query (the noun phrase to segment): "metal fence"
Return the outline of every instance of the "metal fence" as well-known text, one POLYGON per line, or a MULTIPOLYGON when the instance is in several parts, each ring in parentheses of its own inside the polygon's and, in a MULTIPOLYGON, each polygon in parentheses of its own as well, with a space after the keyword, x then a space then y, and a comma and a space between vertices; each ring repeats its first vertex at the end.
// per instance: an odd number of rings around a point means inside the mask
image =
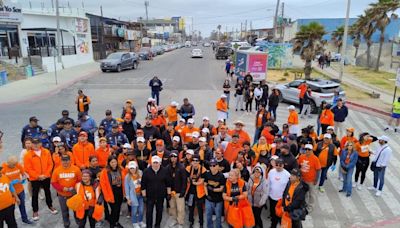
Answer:
MULTIPOLYGON (((46 46, 42 47, 31 47, 27 48, 28 52, 28 56, 36 56, 47 57, 54 56, 54 47, 46 46)), ((74 55, 77 53, 76 50, 75 46, 69 46, 63 45, 65 46, 61 46, 61 54, 64 55, 74 55)))

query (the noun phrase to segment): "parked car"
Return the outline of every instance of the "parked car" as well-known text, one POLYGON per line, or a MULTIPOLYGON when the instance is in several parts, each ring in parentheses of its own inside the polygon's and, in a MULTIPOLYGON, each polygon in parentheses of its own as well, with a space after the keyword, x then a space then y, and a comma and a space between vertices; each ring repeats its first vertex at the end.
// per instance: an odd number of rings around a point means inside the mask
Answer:
POLYGON ((193 46, 197 46, 198 45, 197 42, 193 41, 194 42, 191 42, 192 47, 193 46))
POLYGON ((133 69, 137 69, 139 64, 139 61, 140 59, 138 54, 134 52, 130 52, 132 58, 133 64, 133 69))
POLYGON ((142 60, 150 60, 152 57, 152 55, 150 47, 142 47, 139 52, 139 58, 142 60))
POLYGON ((190 41, 186 41, 185 43, 185 47, 190 48, 191 46, 191 42, 190 41))
MULTIPOLYGON (((345 91, 341 88, 339 83, 330 80, 322 79, 311 79, 306 81, 307 85, 312 89, 311 97, 312 99, 311 103, 312 113, 316 113, 318 108, 323 100, 327 101, 329 103, 333 102, 334 92, 338 91, 340 96, 344 101, 346 100, 345 91)), ((274 88, 279 90, 281 95, 281 99, 284 101, 296 104, 299 104, 299 100, 298 96, 300 91, 297 87, 305 80, 294 80, 293 82, 278 85, 274 88)))
POLYGON ((229 58, 231 52, 229 47, 219 46, 221 47, 217 47, 215 56, 217 60, 218 59, 228 59, 228 56, 229 58))
POLYGON ((206 47, 210 47, 211 46, 210 43, 206 42, 202 44, 204 45, 202 46, 206 47))
POLYGON ((194 58, 203 58, 202 51, 201 49, 193 49, 191 52, 191 57, 194 58))
POLYGON ((106 59, 101 61, 101 63, 100 67, 103 72, 110 71, 114 71, 121 72, 122 70, 129 69, 133 69, 134 67, 134 61, 131 54, 128 52, 116 52, 109 55, 108 55, 106 59))
POLYGON ((162 46, 155 46, 155 48, 157 55, 161 55, 165 53, 164 48, 163 50, 162 46))

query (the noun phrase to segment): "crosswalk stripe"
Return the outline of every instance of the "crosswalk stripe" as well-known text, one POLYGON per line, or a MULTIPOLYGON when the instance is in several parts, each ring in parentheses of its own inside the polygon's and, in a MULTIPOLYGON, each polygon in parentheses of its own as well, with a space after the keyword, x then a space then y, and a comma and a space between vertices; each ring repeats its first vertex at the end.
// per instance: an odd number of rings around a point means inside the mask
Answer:
POLYGON ((318 200, 318 204, 321 209, 322 213, 323 211, 323 216, 327 216, 325 220, 324 218, 325 227, 340 227, 339 219, 336 215, 335 211, 332 205, 331 201, 327 196, 326 194, 317 194, 318 200))

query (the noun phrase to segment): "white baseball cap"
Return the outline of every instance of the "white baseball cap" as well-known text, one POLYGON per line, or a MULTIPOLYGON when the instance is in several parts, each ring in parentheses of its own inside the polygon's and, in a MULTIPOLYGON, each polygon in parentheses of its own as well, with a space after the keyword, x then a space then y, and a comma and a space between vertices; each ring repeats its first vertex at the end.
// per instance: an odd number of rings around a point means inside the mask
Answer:
POLYGON ((194 155, 194 151, 190 149, 189 149, 185 152, 188 154, 194 155))
POLYGON ((123 146, 123 148, 131 149, 132 148, 130 144, 129 143, 125 143, 123 146))
POLYGON ((333 126, 329 126, 328 125, 327 130, 334 130, 334 127, 333 126))
POLYGON ((305 149, 311 149, 312 151, 313 147, 311 144, 306 144, 305 147, 305 149))
POLYGON ((218 119, 218 122, 224 122, 224 119, 218 119))
POLYGON ((176 101, 172 101, 171 104, 171 106, 179 106, 179 105, 176 101))
POLYGON ((224 94, 223 94, 219 97, 222 98, 226 98, 228 97, 224 94))
POLYGON ((152 163, 156 162, 161 163, 162 160, 161 159, 158 155, 154 155, 153 157, 152 155, 152 163))
POLYGON ((61 142, 62 141, 60 137, 57 136, 53 138, 52 142, 61 142))
POLYGON ((207 142, 207 139, 204 137, 200 137, 199 140, 201 142, 207 142))
POLYGON ((182 118, 178 121, 181 122, 186 122, 186 120, 182 118))
POLYGON ((202 131, 204 133, 210 133, 209 129, 207 128, 203 128, 202 131))
POLYGON ((193 132, 192 133, 192 137, 198 138, 200 135, 200 133, 196 131, 195 131, 193 132))
POLYGON ((288 107, 288 110, 295 110, 295 106, 291 105, 288 107))
POLYGON ((389 142, 390 139, 388 139, 390 138, 384 135, 383 135, 379 137, 378 136, 378 140, 385 141, 385 142, 389 142))
POLYGON ((180 142, 180 137, 178 136, 174 136, 173 138, 173 142, 174 141, 180 142))
POLYGON ((145 142, 145 138, 143 137, 137 137, 137 140, 135 141, 139 142, 143 142, 144 143, 145 142))
POLYGON ((206 116, 205 116, 201 119, 204 121, 205 120, 209 121, 209 118, 206 116))
POLYGON ((138 166, 136 162, 137 161, 131 161, 128 163, 128 167, 127 165, 128 169, 130 169, 135 168, 135 170, 138 166))
POLYGON ((331 134, 324 134, 324 138, 332 139, 330 138, 332 138, 331 134))
POLYGON ((237 120, 234 122, 235 125, 239 124, 243 126, 245 125, 243 121, 239 120, 237 120))
POLYGON ((189 118, 191 119, 188 119, 187 123, 193 124, 194 123, 194 119, 193 118, 189 118))

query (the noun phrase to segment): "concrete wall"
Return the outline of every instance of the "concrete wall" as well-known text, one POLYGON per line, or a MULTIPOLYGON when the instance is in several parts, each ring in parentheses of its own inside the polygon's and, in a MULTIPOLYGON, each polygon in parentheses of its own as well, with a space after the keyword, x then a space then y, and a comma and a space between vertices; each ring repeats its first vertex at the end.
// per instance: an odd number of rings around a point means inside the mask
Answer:
POLYGON ((92 52, 88 54, 76 55, 62 56, 62 62, 61 64, 57 62, 57 58, 51 57, 43 57, 42 60, 42 65, 43 69, 47 72, 55 72, 54 61, 55 58, 57 71, 60 70, 64 68, 68 68, 79 65, 88 63, 93 62, 93 57, 92 52))

